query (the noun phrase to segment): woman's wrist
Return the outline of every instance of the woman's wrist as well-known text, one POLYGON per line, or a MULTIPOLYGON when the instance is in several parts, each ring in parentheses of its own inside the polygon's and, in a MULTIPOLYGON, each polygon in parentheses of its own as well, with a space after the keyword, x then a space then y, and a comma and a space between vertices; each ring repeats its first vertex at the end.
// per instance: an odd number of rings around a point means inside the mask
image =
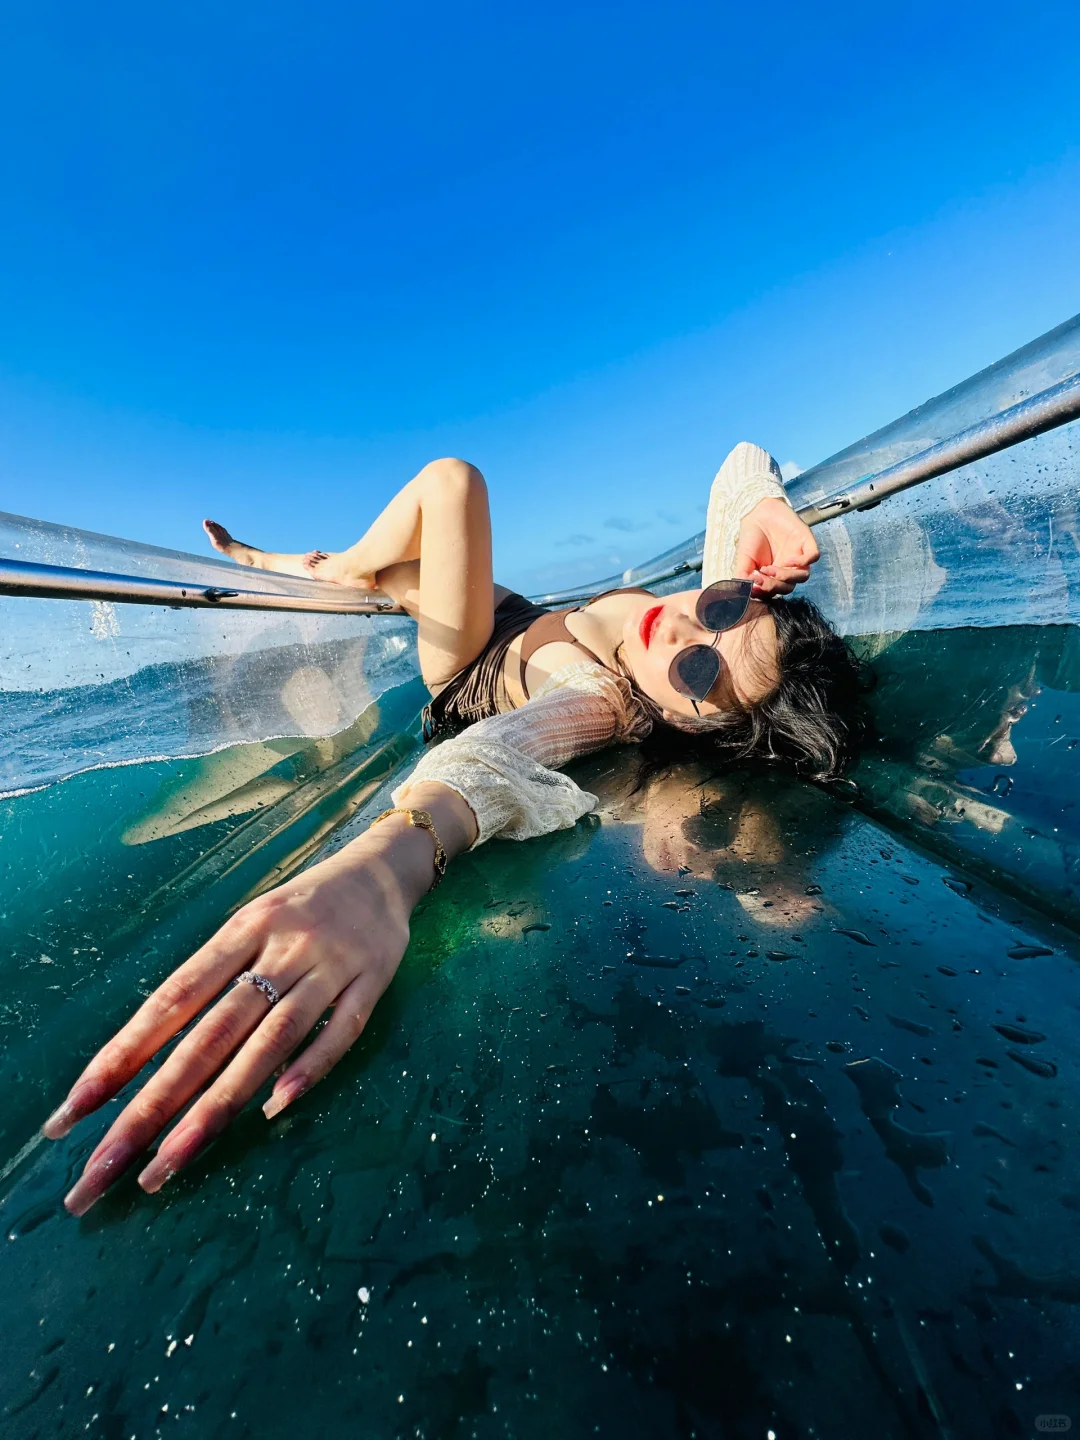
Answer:
POLYGON ((477 837, 477 823, 470 806, 459 794, 448 786, 437 781, 421 781, 398 792, 398 804, 403 808, 417 808, 425 810, 430 814, 440 841, 449 859, 470 848, 477 837))
POLYGON ((411 824, 406 810, 423 809, 430 814, 439 841, 449 859, 469 848, 476 838, 477 828, 471 809, 456 792, 437 782, 421 782, 398 795, 400 813, 390 813, 325 863, 350 868, 358 864, 368 870, 373 865, 386 867, 409 910, 432 888, 436 878, 435 862, 436 840, 431 831, 411 824))

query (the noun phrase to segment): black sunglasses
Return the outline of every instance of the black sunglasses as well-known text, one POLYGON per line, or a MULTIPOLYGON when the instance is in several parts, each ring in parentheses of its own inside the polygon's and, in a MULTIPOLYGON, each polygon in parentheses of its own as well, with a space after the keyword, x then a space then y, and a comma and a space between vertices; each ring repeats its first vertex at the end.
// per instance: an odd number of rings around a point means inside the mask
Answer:
MULTIPOLYGON (((678 693, 690 699, 696 712, 698 703, 705 700, 719 677, 723 663, 714 641, 712 645, 698 644, 688 646, 676 654, 669 668, 669 682, 678 693)), ((749 580, 721 580, 702 590, 695 605, 696 618, 703 628, 720 633, 737 625, 746 614, 753 594, 753 582, 749 580)))

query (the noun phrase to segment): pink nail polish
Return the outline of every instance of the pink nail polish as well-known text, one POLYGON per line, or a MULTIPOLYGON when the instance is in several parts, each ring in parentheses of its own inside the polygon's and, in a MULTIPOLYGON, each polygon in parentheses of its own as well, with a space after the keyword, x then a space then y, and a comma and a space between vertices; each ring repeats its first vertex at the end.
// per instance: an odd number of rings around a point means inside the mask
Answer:
POLYGON ((96 1108, 108 1097, 108 1086, 103 1080, 87 1080, 75 1085, 64 1103, 50 1115, 42 1127, 42 1133, 49 1139, 62 1139, 79 1120, 96 1108))
POLYGON ((191 1163, 217 1136, 228 1122, 228 1116, 219 1116, 213 1122, 213 1129, 205 1122, 186 1123, 170 1133, 154 1160, 138 1175, 138 1184, 149 1193, 155 1193, 179 1171, 191 1163))
POLYGON ((65 1198, 64 1203, 69 1212, 78 1217, 84 1215, 126 1169, 141 1147, 127 1141, 116 1141, 90 1161, 79 1180, 65 1198))
POLYGON ((157 1193, 175 1174, 178 1167, 167 1158, 157 1157, 137 1176, 137 1182, 144 1191, 149 1194, 157 1193))
POLYGON ((308 1088, 307 1082, 302 1079, 298 1079, 274 1091, 263 1107, 264 1116, 269 1120, 274 1118, 279 1114, 308 1088))

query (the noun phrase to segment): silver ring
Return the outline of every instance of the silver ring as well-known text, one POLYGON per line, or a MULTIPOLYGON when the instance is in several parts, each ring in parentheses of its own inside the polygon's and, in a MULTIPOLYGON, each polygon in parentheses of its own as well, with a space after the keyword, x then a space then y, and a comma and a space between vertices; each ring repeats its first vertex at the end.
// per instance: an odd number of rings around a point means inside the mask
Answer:
POLYGON ((244 970, 237 978, 236 984, 244 983, 254 985, 266 998, 272 1007, 278 1003, 281 997, 275 986, 266 978, 254 972, 244 970))

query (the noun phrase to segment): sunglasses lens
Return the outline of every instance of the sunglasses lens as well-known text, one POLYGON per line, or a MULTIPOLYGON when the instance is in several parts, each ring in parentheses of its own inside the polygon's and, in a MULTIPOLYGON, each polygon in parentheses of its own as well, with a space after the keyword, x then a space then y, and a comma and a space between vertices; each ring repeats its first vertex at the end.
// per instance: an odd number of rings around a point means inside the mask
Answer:
POLYGON ((746 612, 752 593, 752 582, 728 581, 715 584, 702 591, 698 599, 696 609, 697 620, 706 628, 715 631, 721 631, 730 628, 739 622, 746 612))
POLYGON ((697 644, 681 651, 672 662, 669 678, 674 689, 680 694, 699 701, 704 700, 715 684, 720 672, 721 659, 712 647, 697 644))

